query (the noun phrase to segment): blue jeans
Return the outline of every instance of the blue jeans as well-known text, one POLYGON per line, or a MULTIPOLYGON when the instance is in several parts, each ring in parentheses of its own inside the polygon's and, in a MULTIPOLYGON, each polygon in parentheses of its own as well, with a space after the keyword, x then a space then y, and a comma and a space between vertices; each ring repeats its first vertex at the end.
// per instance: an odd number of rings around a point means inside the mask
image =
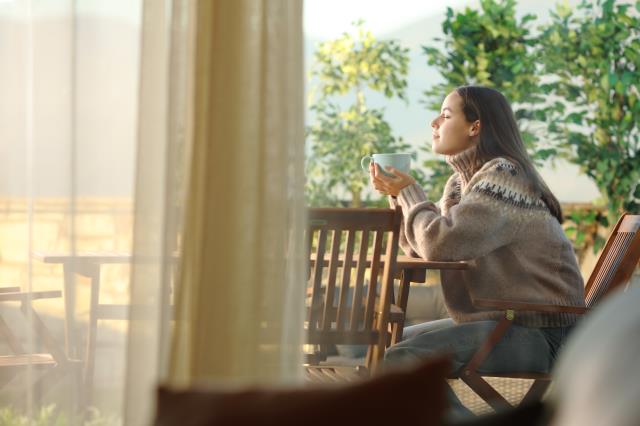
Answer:
MULTIPOLYGON (((452 358, 452 376, 458 376, 496 325, 497 321, 481 321, 455 324, 450 318, 406 327, 403 334, 404 340, 388 349, 385 355, 385 365, 404 364, 443 354, 449 354, 452 358)), ((481 373, 495 373, 526 372, 549 373, 564 340, 572 328, 534 328, 512 325, 477 370, 481 373)), ((460 401, 449 386, 447 390, 452 411, 450 415, 451 419, 463 419, 473 415, 460 401)))

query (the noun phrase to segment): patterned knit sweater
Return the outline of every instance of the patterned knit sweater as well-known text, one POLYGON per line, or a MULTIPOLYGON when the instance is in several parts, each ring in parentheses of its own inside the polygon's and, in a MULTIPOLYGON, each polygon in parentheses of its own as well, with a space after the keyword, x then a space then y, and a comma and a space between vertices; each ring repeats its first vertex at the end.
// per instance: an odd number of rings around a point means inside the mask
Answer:
MULTIPOLYGON (((422 189, 414 184, 403 189, 395 200, 391 200, 392 205, 400 204, 404 215, 401 245, 406 254, 430 260, 454 261, 473 260, 470 270, 441 270, 441 279, 444 298, 450 316, 457 322, 463 322, 501 318, 505 312, 474 307, 472 300, 476 298, 498 299, 527 302, 584 306, 583 283, 571 245, 558 222, 532 187, 525 174, 518 165, 504 158, 496 158, 484 163, 479 160, 474 147, 455 156, 448 157, 447 161, 455 171, 446 184, 443 196, 437 205, 427 199, 422 189)), ((565 314, 524 312, 516 314, 515 323, 533 327, 560 327, 572 325, 576 319, 575 314, 565 314)))

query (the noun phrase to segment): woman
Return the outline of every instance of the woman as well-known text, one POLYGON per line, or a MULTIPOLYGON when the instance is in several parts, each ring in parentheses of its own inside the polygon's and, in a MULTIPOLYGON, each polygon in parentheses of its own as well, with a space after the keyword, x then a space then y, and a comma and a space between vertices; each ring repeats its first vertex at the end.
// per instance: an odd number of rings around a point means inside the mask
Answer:
MULTIPOLYGON (((446 184, 443 195, 438 204, 429 201, 411 176, 392 168, 387 169, 396 177, 385 177, 377 164, 370 167, 372 185, 382 194, 389 195, 392 206, 401 205, 404 217, 400 244, 406 253, 430 260, 457 261, 474 259, 473 266, 465 271, 446 270, 441 272, 442 290, 450 318, 406 328, 405 340, 389 349, 385 357, 387 363, 401 363, 445 352, 452 354, 454 374, 458 374, 503 315, 504 311, 475 308, 473 298, 499 299, 550 304, 584 306, 583 283, 572 248, 561 227, 562 213, 559 203, 535 169, 526 151, 511 108, 504 96, 494 89, 465 85, 455 90, 444 99, 440 115, 431 122, 434 152, 445 155, 454 172, 446 184)), ((576 321, 575 314, 523 312, 516 315, 513 325, 478 370, 482 373, 523 371, 549 372, 562 342, 576 321)), ((470 414, 450 390, 454 411, 462 415, 470 414)))

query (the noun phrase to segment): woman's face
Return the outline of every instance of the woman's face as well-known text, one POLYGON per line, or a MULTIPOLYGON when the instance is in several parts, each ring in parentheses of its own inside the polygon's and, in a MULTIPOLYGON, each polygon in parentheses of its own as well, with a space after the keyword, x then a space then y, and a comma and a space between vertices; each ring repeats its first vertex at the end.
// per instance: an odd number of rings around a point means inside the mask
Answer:
POLYGON ((462 109, 463 105, 463 101, 460 95, 454 91, 447 96, 443 102, 440 115, 434 119, 431 123, 433 137, 432 146, 433 152, 445 155, 455 155, 477 144, 479 140, 480 121, 468 122, 462 109))

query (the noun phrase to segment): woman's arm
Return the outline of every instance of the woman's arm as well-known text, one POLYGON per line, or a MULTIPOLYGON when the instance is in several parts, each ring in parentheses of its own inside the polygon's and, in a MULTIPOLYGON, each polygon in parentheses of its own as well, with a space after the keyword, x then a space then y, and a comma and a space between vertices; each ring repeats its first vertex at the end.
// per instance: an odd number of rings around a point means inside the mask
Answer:
POLYGON ((398 201, 404 211, 404 234, 411 248, 423 258, 430 260, 455 261, 471 259, 483 256, 512 241, 520 228, 525 210, 511 200, 525 201, 530 198, 535 205, 536 201, 534 194, 529 194, 524 190, 526 183, 521 181, 522 177, 504 173, 495 167, 498 160, 493 160, 485 165, 470 181, 458 204, 451 207, 446 215, 442 215, 434 203, 427 201, 423 191, 414 184, 402 189, 399 194, 398 201))
MULTIPOLYGON (((406 237, 404 229, 404 216, 401 223, 399 239, 399 246, 406 256, 415 257, 421 257, 417 252, 413 250, 409 242, 406 237)), ((394 208, 399 205, 398 200, 397 202, 397 197, 392 196, 388 196, 389 203, 391 208, 394 208)))
MULTIPOLYGON (((441 207, 446 211, 458 202, 460 198, 459 193, 458 174, 454 173, 447 181, 444 188, 442 197, 439 202, 434 205, 439 215, 440 214, 447 214, 441 211, 441 207)), ((408 240, 405 234, 404 217, 403 217, 401 225, 399 244, 405 255, 413 257, 420 257, 417 251, 414 250, 408 240)), ((388 201, 391 208, 394 208, 399 205, 398 199, 396 196, 388 195, 388 201)), ((424 194, 423 190, 416 184, 415 188, 424 194)), ((374 176, 372 170, 372 181, 374 176)), ((426 196, 423 197, 426 201, 426 196)))

